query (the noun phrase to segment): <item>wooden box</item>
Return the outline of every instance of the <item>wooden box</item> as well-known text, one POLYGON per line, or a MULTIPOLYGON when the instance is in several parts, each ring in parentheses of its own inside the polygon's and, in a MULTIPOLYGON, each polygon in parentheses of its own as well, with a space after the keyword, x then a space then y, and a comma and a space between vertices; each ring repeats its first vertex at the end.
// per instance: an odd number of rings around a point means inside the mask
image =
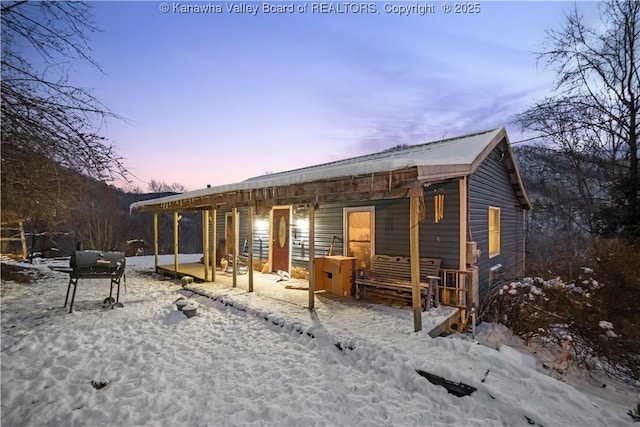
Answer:
POLYGON ((324 290, 329 293, 342 296, 350 296, 351 292, 353 276, 355 272, 355 262, 356 258, 352 257, 336 256, 328 256, 321 258, 316 258, 314 261, 315 290, 324 290))

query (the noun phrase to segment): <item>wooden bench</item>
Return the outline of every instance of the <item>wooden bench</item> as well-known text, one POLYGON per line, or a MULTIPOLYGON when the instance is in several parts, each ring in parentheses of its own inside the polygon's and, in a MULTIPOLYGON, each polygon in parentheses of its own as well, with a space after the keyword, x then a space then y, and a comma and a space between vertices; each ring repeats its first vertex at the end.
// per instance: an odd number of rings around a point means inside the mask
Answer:
MULTIPOLYGON (((404 302, 412 305, 411 267, 410 259, 406 257, 382 255, 375 255, 371 261, 371 267, 366 277, 362 278, 357 277, 355 281, 355 291, 356 300, 373 296, 404 302)), ((439 273, 441 260, 433 258, 421 258, 419 262, 420 266, 420 294, 422 311, 428 311, 432 304, 437 307, 439 302, 438 284, 440 280, 439 273)))

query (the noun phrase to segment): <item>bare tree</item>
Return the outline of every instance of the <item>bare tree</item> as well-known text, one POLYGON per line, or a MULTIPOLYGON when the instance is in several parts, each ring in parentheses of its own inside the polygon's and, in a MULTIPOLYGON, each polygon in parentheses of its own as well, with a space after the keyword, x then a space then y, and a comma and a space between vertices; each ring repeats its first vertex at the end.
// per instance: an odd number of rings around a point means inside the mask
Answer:
POLYGON ((577 8, 567 15, 564 28, 548 31, 548 46, 540 56, 547 66, 556 70, 555 93, 517 116, 517 122, 524 128, 532 131, 564 157, 562 165, 569 168, 568 183, 579 196, 582 212, 581 219, 591 233, 609 235, 631 234, 640 237, 640 180, 638 172, 638 116, 640 109, 640 74, 638 60, 638 47, 640 43, 640 1, 612 1, 601 4, 601 24, 593 28, 587 27, 577 8))
POLYGON ((84 61, 99 69, 99 65, 90 57, 89 36, 96 29, 90 18, 90 6, 80 2, 51 2, 14 1, 1 3, 2 41, 1 120, 3 211, 18 217, 41 216, 34 205, 26 206, 17 202, 26 198, 40 200, 39 207, 60 211, 67 201, 54 195, 72 191, 73 187, 62 181, 65 174, 56 173, 57 187, 65 188, 59 192, 50 192, 41 185, 33 184, 43 175, 52 178, 51 168, 73 170, 98 179, 113 179, 118 176, 126 177, 126 171, 113 146, 106 142, 100 134, 107 118, 117 117, 93 96, 89 90, 75 86, 69 80, 70 63, 84 61), (5 194, 6 189, 11 190, 10 194, 5 194), (20 162, 29 157, 29 162, 20 162))
POLYGON ((182 184, 176 183, 169 184, 162 180, 151 179, 148 185, 149 191, 152 193, 166 193, 164 192, 181 193, 187 191, 185 187, 182 184))
POLYGON ((120 231, 124 224, 122 212, 118 209, 118 203, 115 189, 103 183, 97 183, 94 188, 90 190, 90 195, 83 204, 78 205, 73 217, 75 233, 78 240, 83 243, 85 247, 92 249, 105 251, 119 248, 120 244, 120 231))

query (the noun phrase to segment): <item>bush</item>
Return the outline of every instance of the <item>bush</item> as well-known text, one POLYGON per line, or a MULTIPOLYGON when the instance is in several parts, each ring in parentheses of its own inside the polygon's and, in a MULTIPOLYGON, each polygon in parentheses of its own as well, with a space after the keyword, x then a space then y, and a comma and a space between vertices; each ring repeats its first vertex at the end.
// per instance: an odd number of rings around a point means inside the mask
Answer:
POLYGON ((640 276, 637 266, 637 255, 640 251, 639 245, 619 240, 597 241, 588 255, 595 269, 583 268, 583 275, 571 284, 558 277, 548 281, 538 278, 527 278, 493 290, 483 302, 481 306, 480 316, 483 321, 503 323, 527 342, 535 339, 560 346, 568 334, 573 338, 572 356, 579 364, 588 369, 598 369, 631 383, 640 382, 640 318, 638 314, 640 297, 640 276))

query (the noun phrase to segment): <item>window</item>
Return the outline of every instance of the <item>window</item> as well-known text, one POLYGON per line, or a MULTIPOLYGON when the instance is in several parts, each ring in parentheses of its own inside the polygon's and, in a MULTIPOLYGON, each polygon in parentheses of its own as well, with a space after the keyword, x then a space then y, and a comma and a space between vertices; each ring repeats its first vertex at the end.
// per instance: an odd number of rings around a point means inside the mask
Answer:
POLYGON ((500 208, 490 207, 489 208, 488 227, 489 253, 490 258, 500 254, 500 208))
POLYGON ((434 211, 435 215, 434 219, 435 223, 437 223, 444 218, 444 194, 434 195, 434 211))

